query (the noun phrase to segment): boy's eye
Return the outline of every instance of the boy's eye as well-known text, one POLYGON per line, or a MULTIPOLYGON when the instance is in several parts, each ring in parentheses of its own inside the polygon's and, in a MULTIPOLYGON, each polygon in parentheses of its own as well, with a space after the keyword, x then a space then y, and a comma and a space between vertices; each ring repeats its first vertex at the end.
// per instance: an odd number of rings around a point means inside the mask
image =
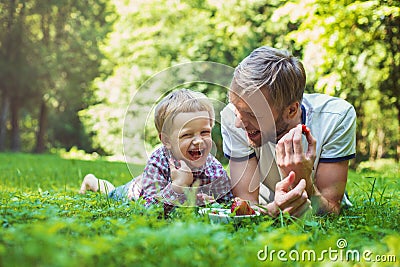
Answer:
POLYGON ((205 130, 201 132, 201 135, 206 136, 210 135, 211 133, 211 131, 207 130, 205 130))
POLYGON ((192 135, 188 134, 184 134, 179 137, 181 138, 188 138, 192 135))

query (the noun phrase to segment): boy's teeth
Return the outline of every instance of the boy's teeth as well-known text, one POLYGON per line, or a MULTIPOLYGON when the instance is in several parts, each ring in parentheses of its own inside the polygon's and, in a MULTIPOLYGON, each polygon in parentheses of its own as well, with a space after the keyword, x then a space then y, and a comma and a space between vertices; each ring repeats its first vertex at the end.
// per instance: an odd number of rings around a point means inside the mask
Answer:
POLYGON ((202 151, 200 150, 193 150, 195 151, 191 151, 189 152, 193 155, 200 155, 201 156, 202 155, 202 151))

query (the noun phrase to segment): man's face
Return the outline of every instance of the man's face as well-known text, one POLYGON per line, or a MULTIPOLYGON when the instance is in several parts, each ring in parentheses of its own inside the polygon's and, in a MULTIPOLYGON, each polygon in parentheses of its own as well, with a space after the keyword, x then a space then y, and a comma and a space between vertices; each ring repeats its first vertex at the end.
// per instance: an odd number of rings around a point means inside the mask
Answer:
POLYGON ((256 92, 250 95, 244 95, 240 97, 236 94, 230 91, 230 101, 235 107, 235 113, 236 117, 235 122, 235 127, 245 129, 250 145, 254 147, 258 147, 267 142, 277 142, 283 135, 289 131, 289 123, 284 119, 283 112, 279 112, 271 106, 269 104, 265 95, 259 89, 256 92))

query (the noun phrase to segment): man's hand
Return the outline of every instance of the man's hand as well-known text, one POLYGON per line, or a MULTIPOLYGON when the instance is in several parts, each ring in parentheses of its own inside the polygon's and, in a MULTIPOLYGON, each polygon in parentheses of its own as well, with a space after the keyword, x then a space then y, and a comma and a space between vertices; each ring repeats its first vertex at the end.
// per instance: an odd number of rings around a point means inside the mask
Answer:
POLYGON ((301 217, 303 214, 311 209, 311 202, 308 198, 307 192, 305 191, 306 183, 304 179, 301 179, 299 183, 292 189, 291 188, 295 185, 296 175, 292 170, 286 178, 276 184, 274 201, 267 205, 268 212, 272 217, 276 217, 280 211, 284 212, 288 212, 291 216, 296 217, 301 217))
POLYGON ((182 160, 179 161, 180 166, 179 170, 174 164, 173 159, 170 158, 169 160, 171 176, 173 190, 178 193, 183 193, 185 187, 189 187, 193 182, 193 175, 191 170, 187 164, 182 160))
POLYGON ((311 176, 316 155, 316 141, 309 131, 305 131, 305 134, 308 145, 307 150, 304 154, 302 144, 302 126, 300 123, 298 126, 292 129, 278 141, 276 148, 276 158, 277 164, 281 170, 283 177, 289 176, 289 172, 294 171, 296 174, 296 178, 293 185, 297 185, 302 179, 305 179, 307 192, 310 197, 313 193, 313 182, 311 176))

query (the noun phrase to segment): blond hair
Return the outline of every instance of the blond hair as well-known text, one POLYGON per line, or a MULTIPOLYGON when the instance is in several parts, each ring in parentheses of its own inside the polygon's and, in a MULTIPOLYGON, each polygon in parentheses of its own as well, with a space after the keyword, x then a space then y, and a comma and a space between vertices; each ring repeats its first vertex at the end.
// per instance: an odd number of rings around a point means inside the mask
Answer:
POLYGON ((306 80, 306 76, 304 68, 301 62, 287 51, 280 50, 266 46, 264 46, 256 49, 237 66, 235 70, 231 86, 231 90, 238 95, 247 94, 251 93, 259 89, 264 90, 268 95, 272 103, 269 104, 280 110, 296 101, 301 103, 304 91, 306 80))
POLYGON ((215 114, 213 106, 209 98, 208 98, 202 93, 193 91, 186 89, 181 89, 170 93, 161 100, 158 104, 155 109, 155 125, 157 130, 159 134, 165 131, 164 127, 168 127, 167 130, 172 124, 173 120, 177 114, 182 113, 204 111, 208 112, 210 119, 210 124, 212 128, 214 126, 215 114), (171 122, 169 123, 166 126, 166 122, 171 122))

